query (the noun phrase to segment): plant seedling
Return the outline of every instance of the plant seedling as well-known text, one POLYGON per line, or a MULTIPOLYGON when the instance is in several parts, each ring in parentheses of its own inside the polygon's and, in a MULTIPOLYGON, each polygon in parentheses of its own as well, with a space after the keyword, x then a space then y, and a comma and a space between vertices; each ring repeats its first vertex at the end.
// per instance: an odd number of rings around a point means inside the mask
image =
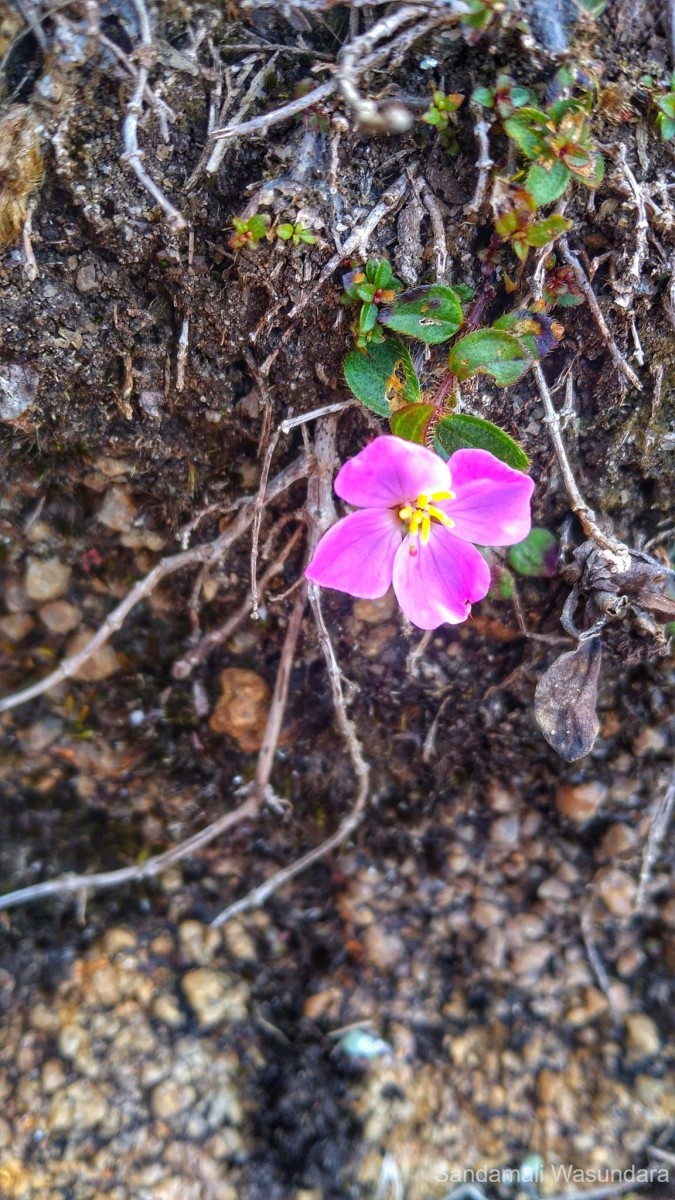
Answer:
POLYGON ((235 250, 239 249, 247 245, 257 245, 266 235, 270 222, 270 217, 266 214, 257 214, 247 219, 235 217, 233 221, 234 232, 228 240, 228 246, 235 250))

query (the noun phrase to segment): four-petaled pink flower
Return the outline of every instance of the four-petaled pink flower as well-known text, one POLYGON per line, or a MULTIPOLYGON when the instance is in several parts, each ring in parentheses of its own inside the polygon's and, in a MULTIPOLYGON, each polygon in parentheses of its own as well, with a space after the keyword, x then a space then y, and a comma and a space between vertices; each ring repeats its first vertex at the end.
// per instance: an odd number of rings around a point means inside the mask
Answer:
POLYGON ((341 467, 334 484, 337 495, 358 510, 341 519, 321 538, 305 574, 310 581, 365 599, 381 598, 392 584, 403 613, 420 629, 433 629, 443 623, 460 623, 469 616, 472 603, 485 597, 490 585, 490 568, 473 543, 494 546, 512 545, 526 538, 531 526, 530 501, 534 485, 532 480, 481 449, 461 449, 447 463, 423 446, 389 435, 377 438, 341 467))

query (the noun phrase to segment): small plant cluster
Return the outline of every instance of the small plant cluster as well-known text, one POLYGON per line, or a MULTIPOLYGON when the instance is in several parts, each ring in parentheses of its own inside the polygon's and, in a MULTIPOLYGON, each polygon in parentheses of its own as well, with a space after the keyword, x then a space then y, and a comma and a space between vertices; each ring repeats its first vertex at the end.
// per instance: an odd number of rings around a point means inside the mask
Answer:
POLYGON ((655 124, 661 138, 665 142, 671 141, 675 136, 675 72, 673 72, 668 87, 659 86, 650 75, 643 76, 640 82, 647 89, 653 106, 657 110, 655 124))
MULTIPOLYGON (((363 266, 355 266, 345 277, 345 301, 361 305, 354 327, 356 347, 347 354, 344 366, 346 381, 356 397, 373 412, 389 419, 393 434, 432 448, 445 460, 459 448, 481 448, 518 470, 527 470, 528 458, 512 438, 493 424, 475 416, 450 412, 459 383, 485 373, 503 387, 517 383, 535 362, 557 345, 564 330, 543 308, 517 308, 484 328, 475 328, 475 316, 465 316, 464 305, 473 298, 471 289, 437 284, 417 287, 404 292, 386 260, 370 260, 363 266), (449 344, 447 368, 439 385, 432 391, 422 386, 409 351, 401 337, 432 345, 449 344)), ((474 314, 482 304, 473 307, 474 314)))
POLYGON ((306 228, 299 222, 278 224, 271 227, 271 219, 268 214, 259 213, 245 219, 237 217, 233 218, 233 224, 234 232, 228 240, 228 246, 232 249, 237 250, 249 245, 255 246, 265 238, 272 240, 275 236, 282 241, 290 242, 295 245, 302 243, 311 245, 316 243, 317 237, 311 230, 306 228))
MULTIPOLYGON (((472 102, 491 112, 507 138, 515 144, 528 165, 517 170, 513 176, 497 178, 494 182, 492 199, 495 215, 496 247, 509 244, 519 260, 524 262, 530 249, 545 247, 571 228, 571 220, 558 213, 544 215, 541 211, 561 198, 574 180, 591 189, 598 187, 604 176, 604 159, 592 140, 589 121, 592 94, 587 89, 581 89, 581 97, 566 97, 541 108, 532 92, 505 74, 499 74, 493 87, 479 87, 472 94, 472 102)), ((460 95, 434 91, 431 106, 421 119, 437 127, 453 153, 456 148, 453 119, 464 98, 460 95)), ((575 86, 574 75, 562 68, 557 83, 563 91, 575 86)), ((495 244, 489 253, 495 256, 495 244)))

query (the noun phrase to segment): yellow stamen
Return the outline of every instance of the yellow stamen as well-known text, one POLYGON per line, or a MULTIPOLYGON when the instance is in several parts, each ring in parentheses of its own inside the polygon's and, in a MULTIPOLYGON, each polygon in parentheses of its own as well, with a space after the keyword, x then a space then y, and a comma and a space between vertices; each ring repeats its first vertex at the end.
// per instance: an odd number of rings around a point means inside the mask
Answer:
POLYGON ((449 490, 444 491, 437 491, 431 495, 431 499, 436 502, 444 500, 450 500, 455 498, 455 493, 449 490))
POLYGON ((427 509, 428 514, 444 526, 450 528, 454 526, 455 522, 446 514, 435 506, 430 504, 427 509))
POLYGON ((420 493, 417 498, 416 503, 417 508, 424 510, 427 508, 429 501, 429 497, 424 493, 420 493))
POLYGON ((431 518, 427 513, 422 517, 421 526, 421 544, 426 545, 429 541, 431 533, 431 518))
POLYGON ((413 510, 411 506, 407 505, 399 509, 399 515, 400 519, 405 521, 410 520, 413 514, 413 510))
POLYGON ((418 511, 414 511, 410 520, 410 535, 415 536, 418 532, 424 518, 422 513, 418 511))

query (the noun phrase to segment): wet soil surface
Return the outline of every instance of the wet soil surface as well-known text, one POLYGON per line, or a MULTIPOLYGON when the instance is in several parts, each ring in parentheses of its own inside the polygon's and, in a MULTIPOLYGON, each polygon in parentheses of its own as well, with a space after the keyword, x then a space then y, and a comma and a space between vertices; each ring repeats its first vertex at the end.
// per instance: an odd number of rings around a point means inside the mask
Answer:
MULTIPOLYGON (((636 903, 645 843, 672 770, 672 660, 628 624, 608 636, 599 694, 600 736, 587 758, 565 765, 543 739, 532 716, 534 686, 565 643, 524 637, 510 601, 489 597, 466 625, 438 630, 417 662, 409 661, 420 634, 406 627, 392 599, 366 603, 330 592, 323 608, 339 662, 355 689, 350 710, 372 771, 368 813, 353 838, 270 899, 216 932, 208 924, 224 907, 332 833, 353 802, 357 783, 336 726, 323 656, 309 615, 302 626, 272 783, 282 810, 265 811, 150 882, 8 910, 0 919, 0 1195, 22 1200, 324 1200, 401 1194, 412 1200, 446 1196, 464 1169, 517 1167, 533 1153, 546 1165, 542 1194, 567 1190, 552 1168, 635 1170, 674 1151, 672 988, 675 912, 666 846, 636 903)), ((460 119, 454 159, 419 121, 408 135, 364 138, 342 121, 338 103, 229 146, 219 171, 184 190, 204 145, 213 63, 234 92, 250 57, 254 74, 271 55, 264 42, 291 47, 262 81, 249 116, 289 100, 319 54, 332 58, 350 31, 345 7, 287 21, 260 7, 240 20, 201 5, 167 4, 158 26, 151 86, 175 111, 166 143, 152 111, 139 126, 146 168, 190 223, 195 237, 172 236, 155 205, 120 161, 120 126, 128 93, 113 56, 63 53, 77 22, 46 24, 46 46, 0 3, 9 102, 24 105, 39 129, 45 176, 31 195, 36 278, 30 279, 20 241, 8 246, 0 265, 1 560, 0 677, 3 695, 43 676, 88 636, 142 575, 183 545, 180 531, 206 508, 189 544, 216 538, 242 496, 256 495, 264 449, 283 417, 347 398, 340 364, 353 339, 338 272, 291 318, 335 250, 405 169, 422 172, 443 211, 452 280, 479 286, 490 212, 476 225, 462 215, 474 191, 476 151, 469 112, 460 119), (302 212, 318 243, 227 248, 232 221, 260 188, 259 207, 284 222, 302 212)), ((199 605, 193 604, 195 570, 172 575, 145 600, 77 678, 0 717, 0 879, 3 892, 63 874, 127 867, 176 844, 235 806, 255 771, 260 734, 305 553, 300 537, 265 592, 260 621, 245 620, 189 678, 175 679, 174 663, 245 600, 250 577, 250 533, 202 577, 199 605), (230 708, 213 721, 227 670, 230 708)), ((587 306, 564 312, 565 339, 544 365, 551 384, 573 365, 575 410, 564 432, 584 495, 631 546, 668 546, 675 349, 668 299, 675 225, 668 212, 673 150, 659 141, 637 83, 643 70, 664 74, 667 46, 658 6, 611 5, 597 27, 579 27, 573 53, 628 98, 629 121, 600 103, 594 132, 603 145, 625 144, 629 161, 654 198, 647 254, 629 314, 615 301, 635 248, 636 213, 608 150, 608 175, 590 208, 582 188, 568 202, 573 248, 599 261, 592 281, 617 343, 641 376, 641 393, 618 376, 587 306)), ((545 91, 559 63, 513 29, 472 46, 442 31, 420 40, 389 75, 375 72, 369 87, 427 100, 431 80, 463 94, 505 69, 545 91)), ((533 463, 536 522, 557 532, 569 513, 536 390, 528 376, 512 389, 468 385, 464 406, 517 436, 533 463)), ((568 586, 559 577, 518 580, 526 629, 557 639, 568 586)), ((261 546, 276 525, 272 558, 301 523, 307 485, 301 480, 264 512, 261 546)), ((410 196, 376 228, 368 248, 409 269, 410 196)), ((340 415, 338 443, 342 460, 373 435, 373 420, 355 407, 340 415)), ((107 35, 130 53, 139 32, 125 4, 104 6, 107 35)), ((419 226, 418 280, 433 279, 433 232, 426 215, 419 226)), ((278 440, 272 476, 303 450, 298 429, 278 440)), ((481 1183, 489 1200, 512 1200, 516 1184, 481 1183)), ((529 290, 526 272, 516 278, 516 300, 529 290)), ((515 301, 502 292, 491 318, 515 301)), ((668 1194, 658 1179, 641 1194, 668 1194)))

